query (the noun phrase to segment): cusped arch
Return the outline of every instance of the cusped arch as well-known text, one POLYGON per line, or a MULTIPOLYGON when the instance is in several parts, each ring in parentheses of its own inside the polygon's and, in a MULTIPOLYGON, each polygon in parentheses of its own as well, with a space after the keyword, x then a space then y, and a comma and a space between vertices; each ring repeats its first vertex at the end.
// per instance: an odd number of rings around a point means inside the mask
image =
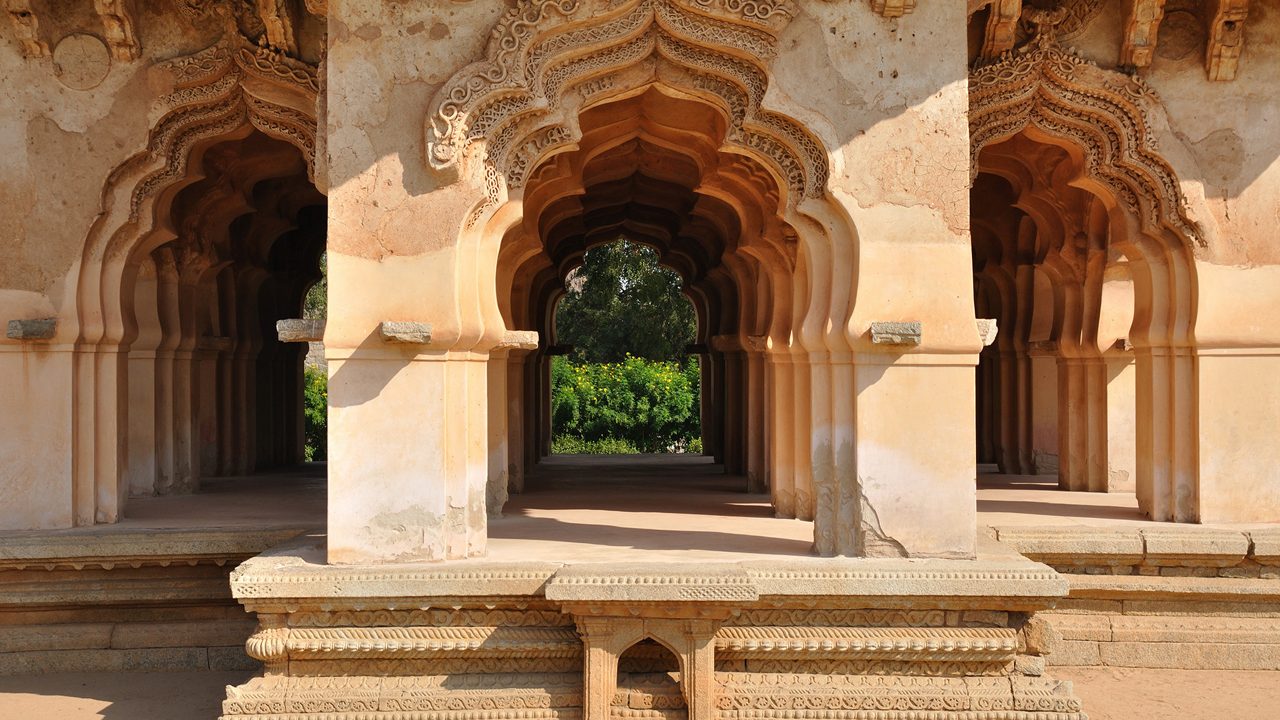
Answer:
POLYGON ((1102 186, 1134 210, 1142 231, 1157 237, 1168 231, 1195 250, 1206 246, 1201 228, 1186 214, 1186 200, 1171 165, 1159 154, 1157 142, 1148 117, 1161 112, 1155 92, 1139 78, 1100 68, 1057 44, 1052 34, 1042 32, 1030 46, 973 71, 970 76, 971 177, 979 172, 979 155, 984 148, 1032 128, 1046 135, 1067 140, 1084 153, 1084 175, 1102 186))
POLYGON ((127 424, 127 377, 125 357, 135 329, 131 320, 133 259, 137 253, 176 233, 166 206, 184 188, 201 179, 200 169, 204 152, 220 141, 244 139, 255 130, 296 147, 304 158, 308 180, 314 177, 316 123, 315 110, 319 84, 315 68, 253 44, 237 33, 228 33, 222 41, 200 52, 165 63, 173 89, 158 100, 158 118, 149 130, 145 149, 127 158, 108 175, 101 196, 101 212, 91 227, 81 253, 76 282, 69 290, 75 312, 68 318, 75 326, 67 333, 75 344, 73 401, 82 426, 75 436, 75 456, 94 460, 79 463, 75 473, 75 519, 77 526, 117 520, 126 495, 122 438, 127 424))
POLYGON ((738 2, 734 0, 629 0, 602 14, 589 16, 575 0, 524 0, 504 15, 493 32, 485 58, 458 71, 437 94, 425 125, 428 162, 438 170, 454 168, 470 176, 482 176, 491 205, 499 202, 500 182, 508 192, 525 186, 528 174, 544 158, 576 143, 580 136, 576 118, 582 109, 614 99, 643 85, 657 83, 713 103, 729 119, 724 144, 728 150, 757 158, 778 177, 792 204, 824 193, 830 172, 827 151, 815 136, 789 116, 761 107, 768 84, 767 66, 777 54, 777 35, 796 13, 788 2, 738 2))

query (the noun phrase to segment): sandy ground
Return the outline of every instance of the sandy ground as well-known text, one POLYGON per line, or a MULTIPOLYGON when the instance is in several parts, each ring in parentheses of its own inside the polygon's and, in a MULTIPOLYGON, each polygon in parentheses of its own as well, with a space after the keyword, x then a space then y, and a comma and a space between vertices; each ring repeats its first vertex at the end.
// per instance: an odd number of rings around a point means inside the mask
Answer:
MULTIPOLYGON (((225 684, 241 684, 251 673, 213 672, 184 673, 87 673, 0 677, 0 720, 216 720, 225 684)), ((1280 716, 1280 672, 1144 670, 1113 668, 1054 668, 1051 675, 1073 681, 1091 720, 1274 720, 1280 716)))
POLYGON ((1154 670, 1101 667, 1059 668, 1048 669, 1051 676, 1073 682, 1090 720, 1274 720, 1280 716, 1280 672, 1259 671, 1154 670))

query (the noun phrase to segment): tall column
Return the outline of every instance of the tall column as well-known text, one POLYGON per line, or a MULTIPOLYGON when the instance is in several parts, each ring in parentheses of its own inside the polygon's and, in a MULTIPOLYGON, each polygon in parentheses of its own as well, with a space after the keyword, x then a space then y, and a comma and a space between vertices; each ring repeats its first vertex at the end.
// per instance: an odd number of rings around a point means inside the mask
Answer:
POLYGON ((1136 485, 1136 368, 1132 348, 1126 345, 1109 350, 1105 356, 1107 371, 1106 401, 1107 429, 1107 492, 1134 492, 1136 485))
POLYGON ((1102 357, 1059 357, 1059 488, 1066 490, 1079 490, 1102 492, 1107 491, 1107 399, 1106 364, 1102 357))
POLYGON ((1056 342, 1043 341, 1031 343, 1028 352, 1030 369, 1031 403, 1031 440, 1032 470, 1035 474, 1057 476, 1060 468, 1058 438, 1058 375, 1056 342))

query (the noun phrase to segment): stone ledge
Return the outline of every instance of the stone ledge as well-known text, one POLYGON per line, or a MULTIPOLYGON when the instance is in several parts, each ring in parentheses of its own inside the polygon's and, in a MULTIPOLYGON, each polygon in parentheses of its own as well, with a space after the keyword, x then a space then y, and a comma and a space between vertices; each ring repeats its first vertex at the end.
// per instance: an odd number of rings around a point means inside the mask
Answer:
POLYGON ((324 565, 323 540, 306 536, 244 562, 230 576, 234 595, 257 609, 274 600, 305 598, 401 598, 407 608, 415 599, 436 596, 467 597, 534 596, 560 602, 686 602, 743 603, 767 596, 793 597, 848 596, 876 599, 876 603, 909 604, 914 597, 992 599, 1015 603, 1014 610, 1034 610, 1050 606, 1067 592, 1067 582, 1049 567, 1016 555, 995 555, 977 560, 770 558, 729 563, 600 563, 453 561, 429 564, 324 565))
POLYGON ((1066 575, 1072 598, 1115 599, 1140 598, 1144 600, 1171 599, 1210 600, 1224 600, 1246 602, 1280 602, 1280 580, 1228 578, 1213 577, 1209 578, 1129 575, 1066 575))
POLYGON ((194 560, 218 564, 241 561, 306 532, 300 528, 274 529, 138 530, 97 530, 14 533, 0 536, 0 569, 68 569, 129 567, 180 564, 194 560))
POLYGON ((1204 527, 1152 525, 1117 528, 1101 528, 1082 526, 1045 527, 993 527, 999 541, 1028 557, 1065 570, 1091 572, 1095 570, 1120 574, 1180 574, 1172 569, 1182 568, 1181 574, 1193 574, 1192 569, 1213 569, 1206 575, 1215 577, 1221 570, 1224 576, 1259 576, 1257 564, 1250 570, 1239 566, 1255 563, 1280 566, 1280 528, 1249 531, 1204 527))

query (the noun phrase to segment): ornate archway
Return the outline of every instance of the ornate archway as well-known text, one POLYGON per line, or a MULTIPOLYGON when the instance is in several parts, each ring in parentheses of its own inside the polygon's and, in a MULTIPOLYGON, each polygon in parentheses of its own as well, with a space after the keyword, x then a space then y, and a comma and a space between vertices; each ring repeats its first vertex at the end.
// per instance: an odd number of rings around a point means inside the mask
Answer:
POLYGON ((461 307, 480 308, 474 320, 464 316, 462 334, 477 349, 503 348, 512 321, 506 296, 514 276, 505 263, 536 256, 544 240, 534 207, 547 208, 583 192, 582 173, 595 157, 639 136, 628 130, 613 138, 584 136, 583 117, 654 91, 677 103, 708 108, 721 119, 705 130, 714 140, 701 155, 679 148, 648 130, 641 133, 657 152, 687 154, 699 169, 685 189, 727 209, 729 221, 708 220, 708 226, 734 234, 716 257, 740 288, 765 275, 774 301, 751 307, 752 321, 739 323, 717 340, 717 352, 760 355, 761 362, 735 370, 767 390, 741 396, 760 411, 768 404, 777 414, 769 426, 750 430, 766 440, 744 451, 772 490, 776 509, 785 516, 816 519, 815 544, 820 554, 862 554, 856 469, 835 456, 853 447, 854 388, 848 323, 856 287, 856 234, 845 209, 826 194, 833 159, 821 137, 821 120, 797 121, 804 109, 778 106, 769 94, 770 65, 778 52, 779 36, 797 12, 789 2, 741 3, 730 0, 632 0, 597 12, 571 0, 526 0, 505 13, 491 35, 485 58, 458 71, 436 95, 425 123, 427 161, 446 184, 459 182, 476 196, 461 229, 457 266, 461 307))
MULTIPOLYGON (((73 399, 77 424, 75 435, 75 523, 113 522, 118 518, 129 487, 124 477, 129 398, 127 353, 138 332, 133 303, 138 261, 181 233, 169 208, 182 191, 204 179, 202 167, 207 151, 220 142, 241 142, 256 133, 293 148, 301 159, 301 178, 308 185, 314 181, 316 117, 315 112, 319 81, 315 68, 253 43, 230 29, 220 42, 200 52, 164 64, 173 86, 157 103, 158 118, 149 131, 145 149, 128 158, 110 173, 103 189, 101 214, 90 230, 81 257, 74 294, 76 343, 73 399)), ((245 198, 253 183, 219 189, 205 199, 206 208, 225 212, 226 223, 247 207, 245 198)), ((273 177, 274 171, 265 168, 249 171, 256 183, 273 177)), ((192 268, 191 272, 205 276, 216 268, 192 268)))
MULTIPOLYGON (((1198 473, 1192 450, 1196 445, 1196 367, 1193 332, 1196 302, 1195 255, 1206 246, 1202 231, 1186 212, 1186 202, 1171 165, 1160 156, 1149 118, 1162 112, 1157 96, 1141 79, 1100 68, 1057 45, 1053 14, 1032 13, 1039 32, 1027 46, 977 68, 970 75, 971 174, 975 177, 984 169, 983 151, 1018 135, 1062 150, 1077 169, 1065 184, 1085 191, 1102 202, 1120 223, 1113 234, 1118 248, 1130 261, 1138 302, 1129 336, 1137 361, 1137 493, 1141 509, 1155 520, 1194 521, 1198 518, 1198 473)), ((995 173, 1015 179, 1016 172, 1006 169, 995 173)))

